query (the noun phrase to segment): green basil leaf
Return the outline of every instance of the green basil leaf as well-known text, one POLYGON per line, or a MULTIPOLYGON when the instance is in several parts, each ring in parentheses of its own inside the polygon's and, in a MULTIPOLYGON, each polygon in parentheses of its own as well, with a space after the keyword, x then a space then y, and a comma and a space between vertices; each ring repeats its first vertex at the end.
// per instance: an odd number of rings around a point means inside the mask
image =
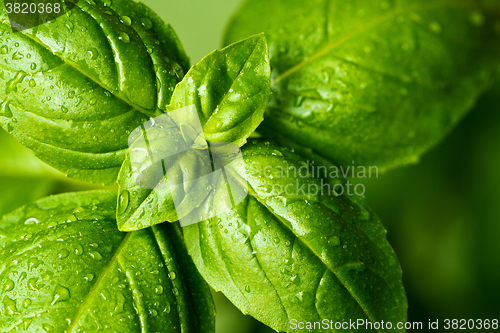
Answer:
POLYGON ((170 101, 174 88, 188 67, 188 60, 172 28, 141 3, 129 0, 97 1, 80 1, 72 10, 52 21, 24 31, 13 33, 5 9, 0 14, 0 32, 2 40, 0 44, 0 125, 24 145, 33 150, 36 156, 52 166, 77 179, 109 184, 114 183, 127 151, 129 133, 148 118, 163 112, 170 101))
POLYGON ((214 332, 214 308, 208 287, 199 276, 182 247, 183 241, 175 225, 159 226, 128 234, 116 230, 115 209, 116 191, 95 191, 65 194, 46 198, 25 206, 5 216, 0 222, 0 261, 2 310, 0 314, 0 331, 7 332, 22 330, 32 332, 167 332, 214 332))
POLYGON ((358 1, 352 2, 328 0, 301 1, 297 0, 247 0, 229 24, 225 40, 229 43, 255 33, 265 32, 269 42, 274 94, 260 131, 289 139, 313 149, 319 154, 341 165, 348 166, 354 161, 358 165, 377 166, 382 170, 417 161, 420 155, 442 138, 465 114, 488 85, 498 65, 500 39, 498 2, 453 0, 449 1, 412 0, 396 1, 358 1))
POLYGON ((253 141, 243 148, 244 159, 248 169, 249 197, 228 214, 185 227, 184 234, 188 249, 200 273, 215 290, 222 291, 244 314, 249 314, 277 331, 294 332, 292 319, 298 322, 315 322, 326 318, 335 322, 363 319, 375 322, 405 322, 407 303, 401 279, 401 270, 396 257, 386 238, 386 232, 378 218, 366 205, 363 198, 327 193, 327 185, 340 184, 337 179, 318 178, 309 164, 291 150, 273 144, 253 141), (315 187, 322 190, 324 194, 312 193, 315 187))
MULTIPOLYGON (((209 54, 190 70, 175 89, 168 113, 156 118, 156 124, 150 127, 138 129, 138 137, 142 137, 143 143, 130 148, 148 152, 143 159, 152 165, 147 165, 149 172, 157 176, 145 176, 152 185, 145 187, 139 184, 131 162, 136 163, 129 153, 123 165, 118 178, 120 193, 117 212, 118 228, 123 231, 132 231, 167 221, 177 221, 181 217, 176 210, 172 194, 180 196, 190 202, 186 213, 206 199, 202 191, 186 190, 182 184, 209 174, 213 171, 207 148, 210 142, 225 142, 234 144, 225 146, 234 152, 245 143, 248 137, 260 123, 270 95, 270 72, 267 43, 264 35, 260 34, 233 44, 222 50, 209 54), (163 157, 157 158, 161 151, 165 155, 177 154, 173 160, 167 161, 163 157), (155 166, 160 166, 158 172, 154 171, 155 166), (154 160, 165 162, 162 166, 154 160)), ((141 170, 146 167, 139 162, 137 168, 141 170)))

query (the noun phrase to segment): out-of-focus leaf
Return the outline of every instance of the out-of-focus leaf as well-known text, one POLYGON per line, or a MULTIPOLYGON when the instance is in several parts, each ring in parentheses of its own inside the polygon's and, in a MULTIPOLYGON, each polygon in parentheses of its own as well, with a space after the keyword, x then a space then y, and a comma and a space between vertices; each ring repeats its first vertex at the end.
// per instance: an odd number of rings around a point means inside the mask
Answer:
POLYGON ((413 162, 430 147, 440 140, 462 117, 488 85, 500 59, 500 7, 497 1, 462 1, 406 0, 402 1, 280 0, 247 0, 227 27, 226 44, 258 32, 265 32, 269 42, 274 94, 260 131, 286 138, 313 149, 319 154, 345 166, 355 161, 356 165, 377 166, 382 170, 413 162))

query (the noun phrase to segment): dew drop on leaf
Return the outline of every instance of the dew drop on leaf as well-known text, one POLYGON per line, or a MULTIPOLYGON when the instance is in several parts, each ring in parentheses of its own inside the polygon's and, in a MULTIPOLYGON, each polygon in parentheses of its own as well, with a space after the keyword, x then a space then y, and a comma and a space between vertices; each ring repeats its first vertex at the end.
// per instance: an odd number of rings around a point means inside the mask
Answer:
POLYGON ((249 285, 246 285, 245 287, 245 291, 249 293, 251 292, 251 289, 249 285))
POLYGON ((130 17, 126 16, 122 16, 121 15, 120 20, 124 25, 129 26, 132 24, 132 21, 130 17))
POLYGON ((129 191, 125 190, 120 194, 119 198, 118 209, 118 214, 121 215, 125 213, 127 209, 129 202, 129 191))
POLYGON ((313 306, 314 304, 314 296, 308 292, 303 292, 301 291, 296 295, 298 302, 299 305, 304 308, 309 308, 313 306))
POLYGON ((65 249, 63 249, 59 251, 58 256, 59 259, 63 259, 68 257, 69 253, 69 251, 65 249))
POLYGON ((10 111, 9 101, 4 101, 1 105, 0 112, 0 116, 9 118, 13 116, 11 110, 10 111))
POLYGON ((143 17, 140 21, 142 26, 147 30, 151 29, 153 26, 152 22, 147 18, 143 17))
POLYGON ((83 248, 80 244, 76 244, 74 248, 75 254, 78 255, 82 255, 84 253, 84 249, 83 248))
POLYGON ((334 236, 332 237, 331 237, 329 241, 331 245, 335 246, 339 246, 340 244, 340 238, 338 236, 334 236))
POLYGON ((91 251, 90 253, 89 251, 89 254, 93 259, 98 260, 102 260, 103 258, 101 254, 99 252, 95 251, 91 251))
POLYGON ((98 50, 96 48, 92 48, 88 50, 89 55, 91 59, 92 60, 96 60, 98 58, 99 54, 98 50))
POLYGON ((3 288, 4 292, 9 291, 11 291, 14 287, 15 286, 14 281, 13 281, 10 279, 8 279, 5 283, 3 288))
POLYGON ((49 323, 46 323, 42 324, 42 329, 46 332, 54 332, 54 327, 48 324, 49 323))
POLYGON ((34 291, 38 291, 39 287, 38 289, 37 280, 39 279, 35 278, 32 278, 28 280, 27 284, 30 289, 34 291))
POLYGON ((4 46, 0 47, 0 53, 3 54, 7 54, 9 50, 7 46, 6 45, 2 45, 4 46))
POLYGON ((28 308, 32 303, 31 299, 28 298, 26 299, 22 302, 22 305, 24 308, 28 308))
POLYGON ((12 56, 12 60, 19 60, 24 59, 24 54, 20 53, 22 52, 17 52, 16 50, 12 56))
POLYGON ((29 82, 29 86, 31 87, 35 87, 36 85, 36 83, 34 79, 30 79, 29 82))
POLYGON ((3 302, 4 306, 4 310, 6 314, 11 315, 11 316, 18 312, 17 308, 16 303, 15 301, 7 297, 4 297, 3 302))
POLYGON ((124 32, 120 32, 118 37, 122 42, 126 43, 130 43, 130 38, 128 34, 124 32))
POLYGON ((159 295, 162 294, 163 294, 163 287, 161 285, 157 285, 159 286, 155 287, 155 293, 159 295))
POLYGON ((74 27, 74 25, 71 21, 67 21, 66 24, 65 24, 68 29, 72 32, 74 27))
POLYGON ((63 286, 59 285, 58 285, 55 290, 52 302, 51 301, 51 305, 55 305, 54 304, 62 301, 66 301, 70 300, 70 293, 69 289, 63 286))

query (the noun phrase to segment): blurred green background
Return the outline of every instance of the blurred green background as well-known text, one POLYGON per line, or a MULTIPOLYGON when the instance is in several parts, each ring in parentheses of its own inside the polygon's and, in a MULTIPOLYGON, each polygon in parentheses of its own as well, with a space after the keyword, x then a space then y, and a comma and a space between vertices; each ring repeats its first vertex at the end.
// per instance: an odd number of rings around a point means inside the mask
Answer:
MULTIPOLYGON (((409 320, 426 322, 434 320, 454 319, 500 318, 500 85, 498 81, 444 141, 424 156, 418 164, 396 170, 365 182, 368 202, 377 213, 388 230, 388 237, 400 260, 409 301, 409 320)), ((4 132, 0 132, 0 145, 2 149, 0 156, 0 216, 25 203, 50 194, 92 188, 92 185, 66 179, 59 173, 35 159, 29 150, 22 147, 4 132)), ((199 61, 202 57, 220 46, 225 25, 240 0, 186 0, 182 1, 143 0, 165 20, 171 23, 178 33, 193 64, 199 61)), ((218 310, 217 333, 262 333, 271 331, 248 316, 244 316, 218 292, 215 296, 218 310)))

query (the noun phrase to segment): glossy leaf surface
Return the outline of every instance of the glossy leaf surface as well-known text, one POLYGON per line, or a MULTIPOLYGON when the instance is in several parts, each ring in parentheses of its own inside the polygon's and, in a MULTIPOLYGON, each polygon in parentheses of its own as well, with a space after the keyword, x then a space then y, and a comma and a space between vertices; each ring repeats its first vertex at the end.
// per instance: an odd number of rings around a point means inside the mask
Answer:
POLYGON ((350 165, 354 160, 356 165, 377 166, 382 170, 417 161, 420 155, 442 138, 462 117, 488 85, 498 65, 500 38, 498 1, 447 1, 421 0, 386 1, 287 0, 247 0, 227 27, 226 44, 252 34, 265 32, 269 42, 274 94, 260 131, 292 140, 309 148, 340 165, 350 165))
POLYGON ((24 31, 13 33, 2 1, 0 47, 0 98, 1 102, 0 121, 1 126, 34 152, 42 160, 72 177, 98 183, 114 183, 126 153, 128 134, 148 118, 161 113, 168 105, 175 86, 189 66, 187 58, 172 28, 141 3, 129 0, 97 1, 80 1, 72 10, 52 21, 24 31))
POLYGON ((27 205, 5 216, 0 222, 0 276, 2 288, 0 292, 0 331, 5 332, 209 332, 214 332, 214 309, 209 289, 197 272, 188 256, 178 229, 175 225, 160 226, 137 232, 125 234, 116 230, 115 211, 115 191, 95 191, 65 194, 46 198, 27 205))
MULTIPOLYGON (((189 206, 197 206, 206 199, 205 194, 182 185, 213 172, 213 164, 210 159, 214 156, 215 145, 208 147, 210 143, 232 143, 226 146, 233 153, 237 153, 237 148, 245 143, 248 137, 260 124, 270 93, 270 72, 267 43, 263 34, 249 38, 207 55, 201 62, 193 67, 176 87, 168 113, 158 118, 155 128, 138 130, 147 133, 148 137, 143 147, 131 147, 147 151, 147 160, 154 160, 161 151, 170 150, 178 153, 173 161, 165 161, 163 172, 152 187, 145 188, 138 183, 133 167, 134 160, 130 161, 130 153, 122 167, 119 175, 120 197, 118 202, 117 219, 120 230, 127 231, 136 230, 166 221, 176 221, 180 218, 174 204, 172 193, 189 201, 189 206), (177 115, 165 120, 159 118, 169 117, 174 111, 177 115), (188 112, 189 107, 195 108, 196 112, 188 112), (160 122, 164 122, 164 126, 158 126, 160 122), (200 132, 192 130, 199 127, 200 132)), ((144 164, 136 168, 145 169, 144 164)), ((142 172, 147 175, 148 170, 142 172)))
POLYGON ((343 184, 337 179, 326 179, 329 172, 320 177, 307 173, 307 162, 292 151, 267 142, 254 141, 243 147, 243 156, 248 169, 249 195, 245 201, 229 214, 183 228, 189 252, 203 277, 215 290, 222 291, 243 313, 251 315, 276 330, 284 332, 301 331, 292 329, 291 320, 299 322, 315 322, 327 318, 335 323, 358 319, 368 319, 374 322, 389 321, 394 324, 405 321, 407 304, 401 278, 401 270, 396 257, 386 238, 386 232, 378 218, 366 205, 361 197, 336 196, 330 191, 335 184, 343 184))

